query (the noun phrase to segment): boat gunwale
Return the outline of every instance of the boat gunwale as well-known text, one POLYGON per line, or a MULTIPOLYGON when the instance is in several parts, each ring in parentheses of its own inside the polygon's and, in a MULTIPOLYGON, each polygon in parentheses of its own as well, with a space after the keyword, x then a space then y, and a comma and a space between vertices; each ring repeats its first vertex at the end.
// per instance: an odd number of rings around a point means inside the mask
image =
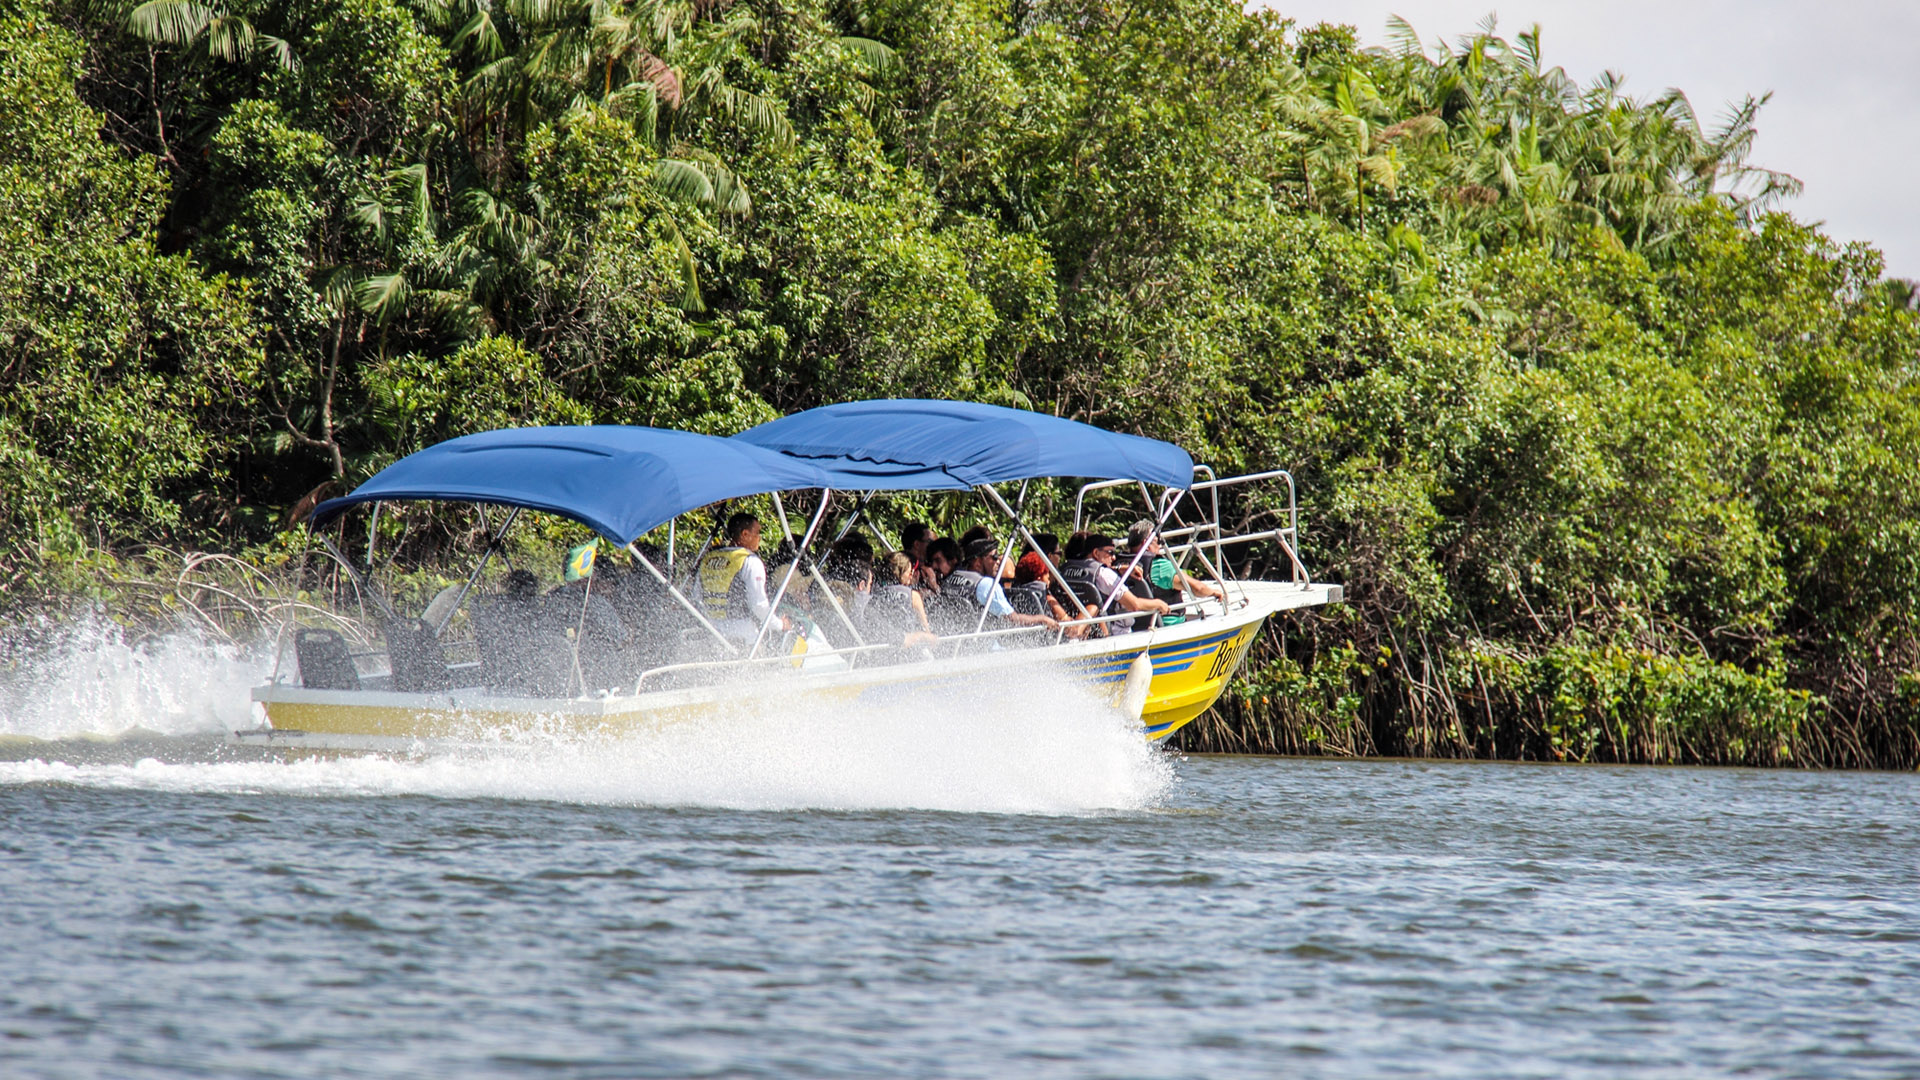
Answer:
MULTIPOLYGON (((1338 584, 1255 581, 1236 581, 1234 586, 1245 591, 1238 607, 1220 616, 1196 619, 1110 638, 1058 642, 1050 645, 931 658, 893 665, 806 671, 771 664, 765 679, 754 679, 755 689, 804 684, 811 691, 923 681, 931 671, 944 679, 1003 669, 1009 659, 1025 664, 1115 660, 1166 646, 1184 644, 1224 632, 1234 635, 1278 612, 1339 602, 1343 588, 1338 584)), ((738 681, 630 693, 561 698, 494 695, 481 686, 421 693, 381 690, 343 690, 313 689, 277 681, 253 687, 251 698, 257 703, 499 713, 609 717, 655 709, 707 704, 725 700, 738 681)), ((972 635, 943 639, 943 643, 965 643, 972 635)))

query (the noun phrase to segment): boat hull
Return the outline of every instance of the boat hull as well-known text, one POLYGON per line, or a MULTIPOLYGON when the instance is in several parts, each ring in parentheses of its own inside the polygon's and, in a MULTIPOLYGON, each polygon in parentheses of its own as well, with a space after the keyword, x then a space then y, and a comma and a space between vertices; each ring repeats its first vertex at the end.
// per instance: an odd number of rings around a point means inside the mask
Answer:
POLYGON ((763 677, 713 685, 574 699, 507 698, 476 687, 429 694, 307 689, 280 683, 255 688, 252 698, 263 707, 268 725, 234 735, 242 743, 327 751, 424 752, 440 747, 550 734, 572 738, 621 737, 676 724, 771 708, 849 707, 904 699, 1029 672, 1037 665, 1053 664, 1118 699, 1135 659, 1145 651, 1153 668, 1140 715, 1146 737, 1163 740, 1212 706, 1240 666, 1265 620, 1276 612, 1340 601, 1340 586, 1253 582, 1235 585, 1226 614, 1114 638, 999 651, 891 665, 823 671, 772 669, 763 677))

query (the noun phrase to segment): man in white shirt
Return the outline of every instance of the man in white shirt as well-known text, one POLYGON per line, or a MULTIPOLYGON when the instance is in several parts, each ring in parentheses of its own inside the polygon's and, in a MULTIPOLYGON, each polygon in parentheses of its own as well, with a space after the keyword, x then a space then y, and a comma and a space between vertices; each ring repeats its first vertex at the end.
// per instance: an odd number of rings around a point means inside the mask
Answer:
MULTIPOLYGON (((754 514, 740 512, 731 516, 726 524, 727 545, 712 549, 702 560, 697 577, 699 602, 707 615, 727 638, 744 643, 752 643, 771 611, 767 590, 767 568, 757 553, 762 540, 762 525, 754 514)), ((791 621, 782 615, 777 621, 780 630, 790 629, 791 621)))

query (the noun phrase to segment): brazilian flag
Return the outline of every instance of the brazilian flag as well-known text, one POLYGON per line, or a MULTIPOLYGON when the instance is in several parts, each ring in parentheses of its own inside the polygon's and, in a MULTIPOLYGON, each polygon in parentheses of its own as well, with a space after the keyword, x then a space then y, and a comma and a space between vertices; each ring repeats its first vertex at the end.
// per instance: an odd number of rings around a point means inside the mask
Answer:
POLYGON ((564 581, 573 582, 592 576, 598 541, 597 539, 570 549, 567 553, 564 563, 564 581))

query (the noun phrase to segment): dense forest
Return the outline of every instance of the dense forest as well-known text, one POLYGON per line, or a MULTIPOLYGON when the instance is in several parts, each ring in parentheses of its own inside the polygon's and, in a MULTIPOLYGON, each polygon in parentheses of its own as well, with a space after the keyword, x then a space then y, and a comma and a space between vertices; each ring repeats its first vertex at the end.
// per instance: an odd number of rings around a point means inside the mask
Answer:
POLYGON ((1538 29, 1507 37, 1494 24, 1443 42, 1398 25, 1386 48, 1220 0, 104 0, 0 0, 0 606, 18 612, 107 587, 150 550, 235 552, 269 564, 297 510, 425 444, 476 429, 551 422, 643 423, 727 434, 793 409, 875 395, 955 397, 1027 407, 1178 441, 1223 470, 1286 465, 1299 477, 1309 564, 1346 588, 1346 606, 1276 623, 1231 700, 1187 734, 1189 747, 1320 753, 1901 766, 1920 764, 1920 326, 1913 283, 1888 278, 1873 248, 1838 244, 1787 214, 1796 184, 1753 156, 1763 98, 1705 111, 1678 92, 1630 97, 1612 75, 1583 86, 1541 62, 1538 29))

